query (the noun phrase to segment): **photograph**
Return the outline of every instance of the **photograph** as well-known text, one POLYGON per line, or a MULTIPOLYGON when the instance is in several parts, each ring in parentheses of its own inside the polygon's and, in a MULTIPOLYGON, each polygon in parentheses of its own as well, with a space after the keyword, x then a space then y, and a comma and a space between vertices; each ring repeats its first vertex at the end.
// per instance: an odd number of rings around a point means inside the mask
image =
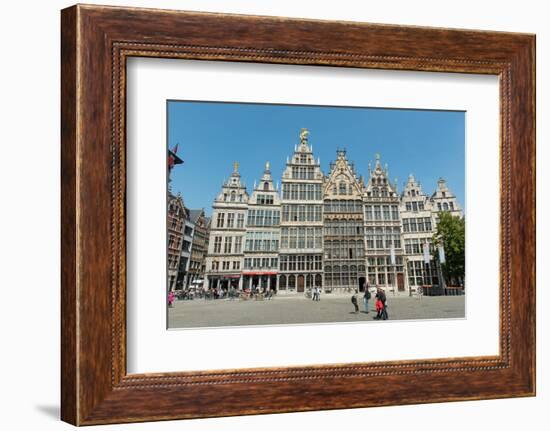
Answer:
POLYGON ((462 111, 179 100, 167 100, 166 261, 166 285, 157 292, 166 296, 168 329, 337 323, 363 323, 466 318, 465 249, 466 206, 465 185, 465 142, 466 112, 462 111))

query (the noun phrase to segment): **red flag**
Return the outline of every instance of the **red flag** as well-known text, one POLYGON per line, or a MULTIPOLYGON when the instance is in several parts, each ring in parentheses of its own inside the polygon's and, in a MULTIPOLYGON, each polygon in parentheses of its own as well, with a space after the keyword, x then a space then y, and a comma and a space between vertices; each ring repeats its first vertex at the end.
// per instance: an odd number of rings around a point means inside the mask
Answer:
POLYGON ((175 153, 177 153, 179 144, 176 144, 173 148, 172 150, 168 149, 168 156, 167 158, 168 168, 170 172, 174 166, 183 163, 183 160, 175 153))

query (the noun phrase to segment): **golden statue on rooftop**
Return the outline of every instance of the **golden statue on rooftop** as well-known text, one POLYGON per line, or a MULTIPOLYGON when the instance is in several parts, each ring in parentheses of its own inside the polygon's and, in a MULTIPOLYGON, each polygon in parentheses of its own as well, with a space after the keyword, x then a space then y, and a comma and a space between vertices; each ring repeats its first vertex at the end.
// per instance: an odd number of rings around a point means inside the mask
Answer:
POLYGON ((300 140, 302 144, 308 143, 307 142, 309 133, 310 133, 307 128, 302 128, 300 132, 300 140))
POLYGON ((238 171, 239 164, 236 160, 234 163, 234 172, 237 173, 238 171))

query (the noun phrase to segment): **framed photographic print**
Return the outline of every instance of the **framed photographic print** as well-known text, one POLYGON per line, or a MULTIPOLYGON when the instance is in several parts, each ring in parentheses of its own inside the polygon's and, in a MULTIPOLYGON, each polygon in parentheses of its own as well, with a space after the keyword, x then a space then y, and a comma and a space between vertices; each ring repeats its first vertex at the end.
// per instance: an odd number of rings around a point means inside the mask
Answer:
POLYGON ((62 420, 80 425, 527 396, 535 394, 535 236, 534 35, 79 5, 62 11, 62 420))

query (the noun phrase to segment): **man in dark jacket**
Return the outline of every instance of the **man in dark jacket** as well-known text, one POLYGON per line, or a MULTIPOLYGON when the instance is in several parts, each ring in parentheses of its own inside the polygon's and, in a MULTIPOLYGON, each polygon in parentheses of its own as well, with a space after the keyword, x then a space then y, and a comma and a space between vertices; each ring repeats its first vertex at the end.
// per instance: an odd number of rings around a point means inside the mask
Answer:
POLYGON ((369 291, 369 287, 367 283, 364 283, 364 292, 363 299, 365 311, 365 313, 369 314, 368 306, 368 302, 371 298, 371 295, 369 291))

